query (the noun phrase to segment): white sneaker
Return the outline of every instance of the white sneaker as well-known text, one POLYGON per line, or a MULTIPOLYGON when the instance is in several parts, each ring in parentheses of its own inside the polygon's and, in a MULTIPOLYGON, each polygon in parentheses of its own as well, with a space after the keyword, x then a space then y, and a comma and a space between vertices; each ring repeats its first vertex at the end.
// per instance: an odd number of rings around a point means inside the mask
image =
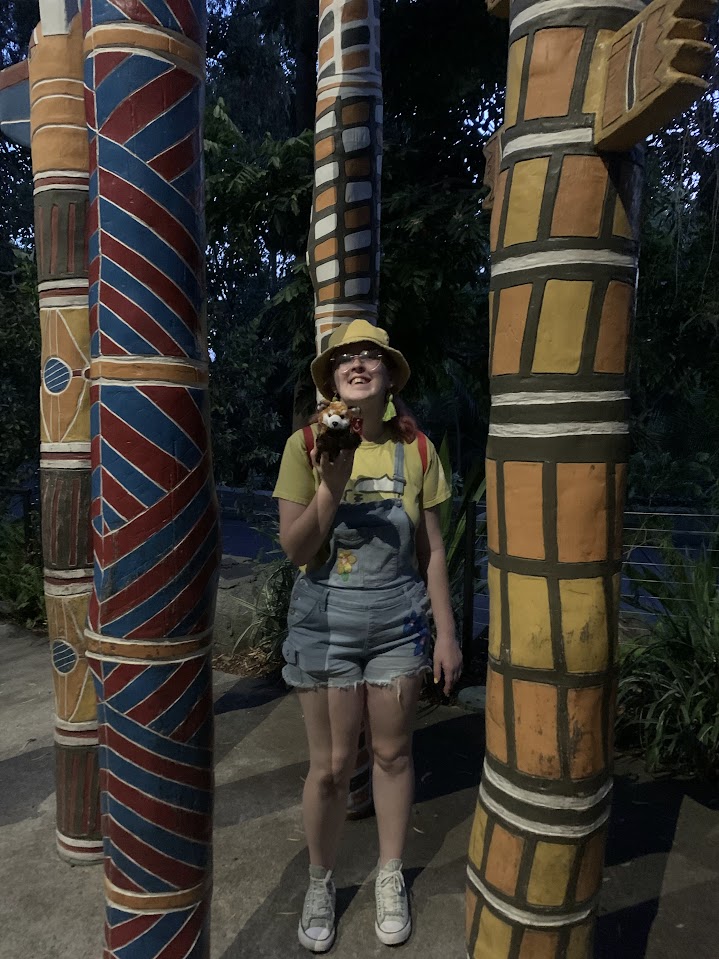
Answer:
POLYGON ((375 885, 376 909, 377 915, 375 927, 376 933, 381 942, 386 945, 399 945, 407 940, 411 932, 411 919, 409 914, 408 897, 402 873, 402 862, 398 858, 390 861, 379 870, 375 885))
POLYGON ((310 882, 305 898, 302 916, 298 928, 299 942, 308 950, 318 953, 327 952, 332 946, 335 939, 335 913, 336 891, 331 872, 322 867, 310 865, 310 882))

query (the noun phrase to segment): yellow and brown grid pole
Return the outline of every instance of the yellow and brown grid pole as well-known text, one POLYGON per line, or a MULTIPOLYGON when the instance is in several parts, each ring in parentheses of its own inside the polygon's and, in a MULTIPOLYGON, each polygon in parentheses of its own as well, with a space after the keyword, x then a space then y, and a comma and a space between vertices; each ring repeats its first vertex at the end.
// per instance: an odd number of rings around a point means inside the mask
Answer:
POLYGON ((670 0, 646 5, 640 0, 564 3, 551 0, 490 1, 492 12, 509 14, 509 60, 504 125, 489 147, 492 268, 490 300, 490 371, 492 406, 486 465, 489 563, 490 623, 485 762, 469 850, 467 897, 467 954, 474 959, 589 959, 610 805, 620 571, 628 436, 627 354, 638 262, 638 216, 643 170, 642 138, 671 118, 705 87, 699 76, 711 50, 702 38, 711 3, 670 0))

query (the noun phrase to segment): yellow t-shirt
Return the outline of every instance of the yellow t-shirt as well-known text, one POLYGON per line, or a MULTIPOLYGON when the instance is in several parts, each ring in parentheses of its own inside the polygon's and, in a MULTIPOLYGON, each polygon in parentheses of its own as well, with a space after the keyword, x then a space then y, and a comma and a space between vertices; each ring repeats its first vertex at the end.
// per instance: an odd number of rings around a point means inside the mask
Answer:
MULTIPOLYGON (((355 454, 352 473, 343 495, 343 503, 355 504, 397 498, 392 489, 396 443, 388 434, 379 442, 369 442, 364 439, 355 454)), ((417 440, 404 446, 405 463, 404 476, 406 482, 402 498, 404 509, 416 528, 419 522, 421 509, 427 509, 438 505, 450 498, 451 492, 434 445, 427 439, 427 469, 423 475, 417 440)), ((310 504, 320 480, 317 471, 313 471, 309 463, 303 431, 298 429, 287 441, 281 461, 277 483, 273 493, 274 497, 305 505, 310 504)), ((312 430, 316 434, 317 426, 312 430)))

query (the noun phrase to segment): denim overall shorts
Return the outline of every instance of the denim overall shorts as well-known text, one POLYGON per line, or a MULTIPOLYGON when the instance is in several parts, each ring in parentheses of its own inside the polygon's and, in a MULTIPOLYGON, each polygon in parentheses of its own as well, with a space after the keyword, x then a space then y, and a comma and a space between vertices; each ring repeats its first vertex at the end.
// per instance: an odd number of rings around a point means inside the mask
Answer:
POLYGON ((299 688, 346 687, 365 682, 374 685, 390 685, 403 676, 414 676, 429 669, 429 630, 427 614, 429 604, 425 585, 417 572, 414 525, 404 509, 401 497, 404 486, 404 444, 397 443, 392 490, 395 498, 363 504, 340 504, 329 543, 329 558, 320 568, 300 574, 293 587, 288 616, 288 635, 283 647, 285 682, 299 688))

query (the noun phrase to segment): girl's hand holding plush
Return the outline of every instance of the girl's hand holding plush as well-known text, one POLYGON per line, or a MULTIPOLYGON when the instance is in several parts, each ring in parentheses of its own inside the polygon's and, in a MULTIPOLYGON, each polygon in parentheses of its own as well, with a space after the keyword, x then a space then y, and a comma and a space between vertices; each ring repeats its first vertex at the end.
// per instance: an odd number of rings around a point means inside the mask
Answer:
POLYGON ((318 471, 321 482, 330 492, 336 501, 340 502, 346 486, 349 481, 353 469, 355 449, 343 449, 338 452, 335 459, 331 460, 328 453, 320 453, 315 447, 311 454, 312 465, 318 471))

